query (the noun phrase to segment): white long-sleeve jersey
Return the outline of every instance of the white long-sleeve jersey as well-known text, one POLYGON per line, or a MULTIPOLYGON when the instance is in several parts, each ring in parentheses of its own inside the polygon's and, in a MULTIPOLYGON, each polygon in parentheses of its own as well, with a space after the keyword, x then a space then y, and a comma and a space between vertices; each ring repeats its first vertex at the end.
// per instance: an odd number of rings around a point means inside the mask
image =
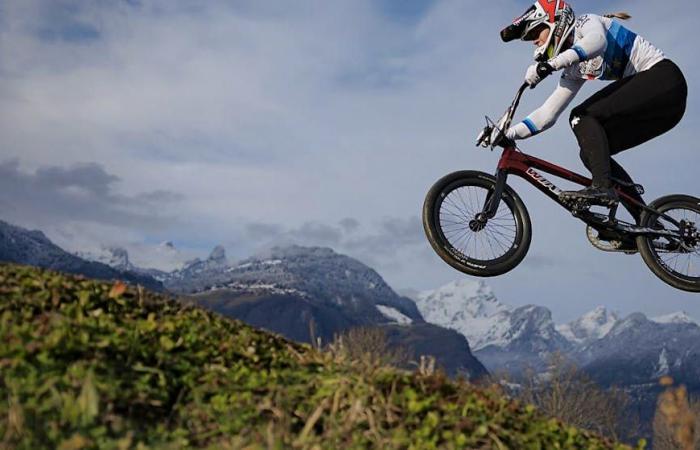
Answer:
POLYGON ((591 14, 581 16, 577 19, 573 33, 574 39, 572 47, 548 62, 556 70, 563 70, 558 86, 542 106, 534 111, 521 122, 511 127, 505 134, 512 139, 523 139, 543 131, 551 127, 577 94, 585 81, 594 79, 605 80, 618 80, 648 69, 658 62, 664 59, 664 54, 642 37, 631 31, 613 19, 591 14))

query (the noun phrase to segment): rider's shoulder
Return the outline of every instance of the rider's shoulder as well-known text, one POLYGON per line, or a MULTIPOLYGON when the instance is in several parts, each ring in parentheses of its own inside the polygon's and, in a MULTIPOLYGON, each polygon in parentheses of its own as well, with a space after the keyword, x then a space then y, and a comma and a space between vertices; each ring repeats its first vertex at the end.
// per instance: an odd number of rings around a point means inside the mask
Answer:
POLYGON ((581 28, 585 26, 585 25, 589 25, 593 23, 602 23, 604 18, 599 15, 589 13, 578 16, 575 24, 575 28, 581 28))

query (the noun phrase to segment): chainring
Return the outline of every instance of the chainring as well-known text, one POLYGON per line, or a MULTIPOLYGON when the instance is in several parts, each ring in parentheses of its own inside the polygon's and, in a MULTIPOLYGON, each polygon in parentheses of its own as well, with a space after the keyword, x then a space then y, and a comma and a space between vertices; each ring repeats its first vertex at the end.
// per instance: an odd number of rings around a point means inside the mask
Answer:
POLYGON ((607 252, 623 252, 627 254, 637 253, 629 250, 621 250, 622 242, 618 240, 609 240, 599 239, 599 231, 589 225, 586 229, 586 235, 589 241, 596 249, 607 252))

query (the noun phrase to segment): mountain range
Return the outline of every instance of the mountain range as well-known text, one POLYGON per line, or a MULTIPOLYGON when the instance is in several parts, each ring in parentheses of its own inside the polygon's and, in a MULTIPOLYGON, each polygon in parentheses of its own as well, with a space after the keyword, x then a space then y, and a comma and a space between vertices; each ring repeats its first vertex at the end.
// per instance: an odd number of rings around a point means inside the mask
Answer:
POLYGON ((217 246, 206 259, 195 259, 170 272, 135 267, 130 261, 126 250, 117 247, 105 248, 97 255, 83 253, 79 256, 63 251, 38 231, 32 231, 0 222, 0 260, 37 266, 109 280, 118 279, 175 293, 208 308, 298 341, 310 342, 319 339, 325 343, 351 327, 370 326, 384 328, 390 345, 403 347, 416 359, 421 355, 430 355, 451 375, 461 374, 470 379, 479 379, 487 374, 486 368, 472 355, 466 338, 458 332, 425 322, 413 301, 395 293, 374 270, 355 260, 326 248, 287 247, 274 249, 233 265, 229 263, 223 247, 217 246))
POLYGON ((416 304, 426 321, 456 330, 467 337, 476 355, 489 370, 503 370, 516 375, 527 369, 545 372, 550 354, 557 352, 564 353, 603 384, 629 384, 654 383, 662 375, 670 375, 680 382, 697 383, 700 379, 700 325, 683 311, 649 319, 644 314, 635 313, 623 318, 601 306, 566 324, 555 324, 550 310, 541 306, 529 305, 517 307, 504 304, 497 299, 490 288, 482 281, 464 280, 453 282, 434 290, 422 292, 415 295, 416 304))
POLYGON ((164 288, 162 283, 150 276, 124 267, 113 267, 104 263, 86 260, 80 257, 65 251, 50 241, 40 230, 29 230, 0 221, 0 261, 4 261, 46 268, 74 274, 80 274, 91 278, 108 280, 119 279, 135 284, 139 284, 156 291, 162 291, 164 288))
POLYGON ((638 312, 623 318, 601 306, 569 323, 555 324, 550 309, 536 305, 512 306, 499 301, 489 286, 482 281, 463 279, 449 283, 434 290, 410 294, 412 298, 396 293, 377 272, 358 261, 327 248, 292 246, 272 249, 239 262, 229 262, 223 247, 217 245, 206 259, 194 259, 169 272, 136 267, 130 262, 127 251, 112 247, 90 261, 65 252, 53 244, 40 231, 31 231, 0 222, 0 260, 31 264, 106 279, 120 278, 187 296, 204 306, 298 341, 310 342, 319 338, 326 343, 345 329, 358 326, 381 326, 395 345, 409 343, 414 354, 433 354, 450 373, 464 373, 474 378, 489 372, 506 372, 516 377, 528 369, 546 373, 550 356, 555 352, 564 353, 601 384, 634 387, 655 386, 660 375, 669 375, 695 389, 700 379, 700 326, 686 314, 681 312, 650 319, 638 312))

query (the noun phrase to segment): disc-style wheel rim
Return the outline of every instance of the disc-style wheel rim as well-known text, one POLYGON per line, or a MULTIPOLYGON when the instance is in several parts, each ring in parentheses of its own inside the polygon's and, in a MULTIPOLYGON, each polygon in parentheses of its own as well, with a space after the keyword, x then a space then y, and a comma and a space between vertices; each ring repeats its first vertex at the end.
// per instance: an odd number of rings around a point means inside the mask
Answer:
POLYGON ((439 228, 446 242, 463 257, 470 260, 485 263, 499 260, 509 255, 516 247, 519 228, 518 223, 510 206, 506 201, 502 200, 494 217, 484 222, 479 220, 485 203, 492 190, 479 186, 461 186, 445 191, 439 206, 438 219, 439 228))

